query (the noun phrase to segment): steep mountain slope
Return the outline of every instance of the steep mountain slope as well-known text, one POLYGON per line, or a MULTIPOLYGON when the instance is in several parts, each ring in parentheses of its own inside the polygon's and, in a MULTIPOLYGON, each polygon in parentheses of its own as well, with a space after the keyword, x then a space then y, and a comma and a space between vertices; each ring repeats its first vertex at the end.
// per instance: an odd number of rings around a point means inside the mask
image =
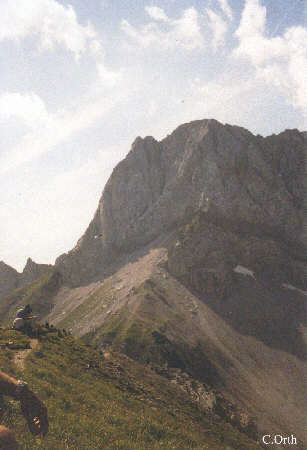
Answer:
MULTIPOLYGON (((154 249, 134 263, 125 266, 114 275, 107 279, 80 305, 62 320, 60 310, 55 308, 49 318, 62 326, 71 327, 74 333, 86 336, 87 340, 125 353, 143 363, 154 362, 160 365, 166 364, 170 367, 178 367, 194 378, 215 387, 225 397, 252 417, 256 417, 259 430, 270 432, 294 433, 303 440, 305 423, 304 382, 304 359, 301 329, 304 317, 303 306, 306 297, 300 292, 281 286, 272 287, 263 280, 233 271, 232 293, 221 299, 204 287, 202 295, 186 287, 164 269, 166 249, 154 249)), ((69 293, 78 297, 81 288, 77 288, 69 293)))
POLYGON ((94 218, 85 234, 71 252, 60 257, 56 264, 67 280, 76 285, 90 280, 93 276, 108 272, 110 264, 125 252, 130 252, 143 246, 176 227, 189 216, 201 211, 212 220, 220 221, 230 229, 249 232, 256 235, 267 235, 288 243, 287 250, 296 257, 307 256, 303 232, 304 169, 304 136, 296 130, 289 130, 277 136, 268 138, 255 137, 245 129, 221 124, 214 120, 203 120, 180 126, 169 136, 159 143, 153 137, 137 138, 127 156, 114 170, 105 188, 94 218))
POLYGON ((203 120, 180 126, 169 136, 160 142, 151 137, 136 139, 129 154, 114 170, 105 188, 96 213, 86 232, 72 251, 59 257, 50 278, 42 278, 24 290, 16 291, 0 303, 2 318, 12 317, 17 305, 26 300, 40 310, 43 319, 70 330, 76 335, 103 348, 118 350, 144 364, 153 363, 161 367, 180 368, 192 379, 215 388, 225 401, 229 401, 251 417, 256 416, 259 432, 293 434, 303 441, 305 409, 303 401, 306 324, 306 236, 304 227, 306 148, 305 135, 294 129, 265 138, 253 135, 243 128, 220 124, 214 120, 203 120))

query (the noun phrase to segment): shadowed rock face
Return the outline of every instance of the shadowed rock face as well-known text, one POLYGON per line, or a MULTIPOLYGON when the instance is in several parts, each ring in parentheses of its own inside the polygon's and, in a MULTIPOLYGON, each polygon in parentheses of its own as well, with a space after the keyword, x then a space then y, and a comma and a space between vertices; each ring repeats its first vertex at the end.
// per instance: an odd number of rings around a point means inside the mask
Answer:
POLYGON ((38 264, 34 262, 31 258, 28 258, 27 262, 24 268, 20 278, 20 286, 22 286, 31 282, 35 280, 51 269, 52 265, 42 264, 38 264))
POLYGON ((296 287, 303 285, 306 274, 305 266, 289 255, 286 244, 270 237, 260 237, 247 233, 229 231, 209 221, 207 216, 202 214, 196 216, 180 230, 176 239, 171 242, 168 252, 168 270, 240 334, 256 337, 267 345, 293 354, 302 359, 306 358, 305 345, 301 328, 307 326, 306 317, 304 311, 306 303, 303 290, 296 287), (285 280, 291 280, 291 284, 287 285, 285 280))
MULTIPOLYGON (((147 244, 157 237, 175 229, 194 215, 200 213, 207 218, 208 223, 214 223, 230 233, 243 233, 247 235, 274 241, 272 249, 277 241, 286 243, 286 251, 296 260, 304 258, 305 253, 303 227, 304 173, 305 154, 304 149, 304 135, 296 130, 288 130, 279 135, 266 138, 255 136, 243 128, 221 124, 214 120, 201 120, 181 126, 159 143, 153 137, 137 138, 127 156, 114 170, 105 188, 95 216, 84 235, 72 251, 58 258, 56 264, 69 282, 75 285, 86 282, 102 272, 123 253, 129 253, 147 244)), ((254 242, 255 247, 260 247, 254 242)))
POLYGON ((18 272, 14 269, 11 267, 7 265, 2 261, 0 263, 0 298, 4 297, 7 293, 13 290, 17 287, 18 281, 18 272))

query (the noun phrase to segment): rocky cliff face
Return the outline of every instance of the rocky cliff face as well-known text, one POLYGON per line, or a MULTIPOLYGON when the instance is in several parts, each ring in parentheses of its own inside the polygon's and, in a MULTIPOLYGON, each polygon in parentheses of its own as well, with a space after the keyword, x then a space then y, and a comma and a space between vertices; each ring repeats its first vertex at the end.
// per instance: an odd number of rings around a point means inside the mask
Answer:
POLYGON ((18 272, 13 268, 7 265, 2 261, 0 261, 0 298, 4 297, 7 293, 13 290, 17 287, 18 283, 18 272))
MULTIPOLYGON (((256 265, 260 262, 264 251, 276 260, 281 252, 286 259, 286 265, 293 264, 287 260, 293 258, 296 262, 292 271, 297 279, 302 278, 299 263, 306 256, 305 237, 303 230, 304 180, 306 155, 304 151, 305 136, 296 130, 288 130, 279 135, 266 138, 255 136, 243 128, 221 124, 214 120, 201 120, 181 126, 159 143, 153 137, 137 138, 127 156, 114 170, 105 188, 94 218, 84 235, 72 251, 60 257, 56 263, 66 279, 76 285, 89 280, 106 269, 119 255, 132 251, 173 230, 199 213, 210 223, 235 236, 246 236, 240 243, 241 250, 245 246, 251 258, 257 259, 256 265), (266 242, 261 251, 260 240, 264 238, 266 242)), ((221 248, 237 245, 236 239, 221 235, 217 228, 212 235, 212 228, 205 240, 222 239, 219 252, 225 253, 221 248)), ((237 264, 237 256, 230 264, 237 264)), ((243 253, 238 250, 239 260, 243 253)))
POLYGON ((3 298, 15 289, 20 288, 31 282, 35 280, 52 268, 52 265, 41 264, 37 264, 29 257, 22 273, 17 272, 15 269, 7 265, 2 261, 0 263, 0 299, 3 298))
POLYGON ((37 279, 48 271, 52 268, 52 265, 44 264, 38 264, 34 262, 31 258, 28 258, 28 259, 22 273, 21 274, 19 282, 20 286, 23 286, 37 279))

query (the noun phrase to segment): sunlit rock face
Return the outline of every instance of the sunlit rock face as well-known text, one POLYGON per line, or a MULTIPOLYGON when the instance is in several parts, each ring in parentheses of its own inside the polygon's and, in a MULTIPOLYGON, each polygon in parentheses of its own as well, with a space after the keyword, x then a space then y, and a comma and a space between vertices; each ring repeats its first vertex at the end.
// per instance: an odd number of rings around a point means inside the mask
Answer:
MULTIPOLYGON (((178 228, 196 215, 201 215, 203 222, 210 223, 208 239, 218 239, 221 258, 231 259, 231 267, 240 263, 249 265, 253 258, 259 262, 265 252, 271 258, 276 259, 280 253, 299 262, 305 254, 303 226, 304 172, 305 157, 304 148, 304 134, 296 130, 288 130, 277 136, 266 137, 255 136, 247 130, 239 127, 221 124, 214 120, 201 120, 182 125, 160 142, 151 137, 137 138, 126 158, 117 165, 106 185, 93 220, 75 248, 69 253, 58 258, 56 264, 63 273, 65 278, 73 284, 83 283, 103 272, 107 266, 124 253, 129 253, 178 228), (230 256, 227 247, 239 244, 237 256, 230 256), (263 238, 267 240, 264 247, 259 240, 263 238), (243 250, 245 243, 247 247, 248 258, 243 250)), ((295 263, 292 272, 300 272, 295 263)))

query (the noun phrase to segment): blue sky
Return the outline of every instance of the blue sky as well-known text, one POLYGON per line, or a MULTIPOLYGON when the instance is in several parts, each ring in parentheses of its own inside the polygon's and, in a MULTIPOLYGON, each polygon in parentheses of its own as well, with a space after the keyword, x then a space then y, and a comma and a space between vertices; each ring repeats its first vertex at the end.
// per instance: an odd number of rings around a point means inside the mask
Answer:
POLYGON ((92 218, 103 188, 115 164, 125 156, 136 136, 154 135, 159 140, 181 123, 203 118, 215 118, 222 122, 240 125, 262 135, 277 133, 286 128, 306 129, 306 75, 307 71, 306 48, 307 37, 306 20, 306 2, 302 0, 162 0, 158 1, 82 0, 1 0, 0 24, 0 259, 21 271, 28 256, 38 262, 53 262, 56 257, 72 248, 92 218))

